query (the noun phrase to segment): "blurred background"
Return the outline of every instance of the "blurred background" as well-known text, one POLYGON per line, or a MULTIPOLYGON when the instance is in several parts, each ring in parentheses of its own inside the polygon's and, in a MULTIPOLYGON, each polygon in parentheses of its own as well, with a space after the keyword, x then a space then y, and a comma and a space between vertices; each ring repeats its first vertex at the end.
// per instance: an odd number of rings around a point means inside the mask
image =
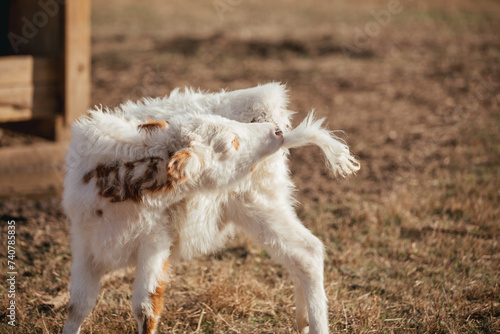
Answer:
MULTIPOLYGON (((435 0, 277 1, 223 0, 207 1, 90 1, 91 49, 86 51, 85 40, 73 42, 76 56, 50 56, 55 68, 65 67, 64 78, 55 79, 49 84, 57 88, 54 103, 68 113, 58 121, 1 125, 0 138, 3 198, 0 202, 1 224, 10 219, 17 220, 18 246, 18 333, 53 333, 61 330, 66 315, 70 258, 68 224, 60 207, 61 158, 67 144, 69 122, 94 104, 113 107, 130 99, 166 95, 174 88, 187 86, 209 91, 241 89, 272 81, 285 82, 290 90, 290 109, 297 112, 293 124, 297 124, 311 109, 328 118, 329 127, 346 131, 343 137, 362 163, 359 174, 346 180, 333 180, 328 174, 319 150, 312 148, 292 150, 290 167, 300 203, 296 209, 305 225, 326 244, 325 286, 329 300, 330 331, 338 333, 494 333, 500 331, 500 181, 500 3, 496 1, 435 0), (76 59, 75 81, 68 81, 72 57, 76 59), (11 172, 31 165, 20 178, 11 172), (25 133, 34 127, 44 130, 35 135, 25 133), (40 158, 48 168, 34 168, 40 158), (57 142, 57 148, 42 148, 57 142)), ((294 333, 294 308, 293 287, 286 271, 273 263, 262 249, 240 236, 225 251, 174 267, 160 326, 161 333, 294 333)), ((95 310, 84 324, 83 333, 130 333, 136 330, 130 306, 132 275, 126 273, 108 280, 95 310)), ((71 34, 64 25, 51 34, 66 40, 71 34)), ((2 87, 14 87, 0 75, 0 121, 2 117, 2 87)), ((5 307, 0 308, 0 329, 7 329, 5 307)), ((0 290, 2 305, 9 303, 6 294, 0 290)), ((73 15, 85 14, 85 4, 73 15)), ((35 2, 34 13, 45 9, 35 2)), ((48 18, 47 28, 60 14, 48 18)), ((47 96, 34 82, 35 92, 47 96)), ((2 53, 13 55, 12 45, 2 53)), ((7 247, 0 247, 0 255, 4 256, 7 247)), ((32 44, 19 42, 21 48, 32 44)))

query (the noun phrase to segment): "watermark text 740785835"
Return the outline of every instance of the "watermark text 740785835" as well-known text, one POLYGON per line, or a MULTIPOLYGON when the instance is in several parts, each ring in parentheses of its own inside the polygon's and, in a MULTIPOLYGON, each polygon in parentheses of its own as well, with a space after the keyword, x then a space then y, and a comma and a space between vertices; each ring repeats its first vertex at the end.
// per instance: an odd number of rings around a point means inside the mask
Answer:
POLYGON ((6 272, 7 280, 7 289, 8 299, 7 314, 8 324, 11 326, 15 326, 16 316, 16 277, 17 273, 15 260, 16 258, 16 231, 15 227, 16 222, 13 220, 9 220, 7 223, 8 228, 7 231, 7 274, 6 272))

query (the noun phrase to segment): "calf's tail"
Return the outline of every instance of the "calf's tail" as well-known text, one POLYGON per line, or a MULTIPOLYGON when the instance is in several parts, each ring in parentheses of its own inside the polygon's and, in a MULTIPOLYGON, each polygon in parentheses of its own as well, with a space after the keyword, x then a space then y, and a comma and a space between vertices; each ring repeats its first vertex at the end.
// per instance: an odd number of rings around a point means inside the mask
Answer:
POLYGON ((314 112, 311 112, 297 127, 289 132, 284 134, 284 148, 294 148, 313 144, 319 146, 325 155, 329 169, 335 174, 345 177, 350 174, 354 173, 360 169, 360 165, 356 158, 352 156, 347 145, 331 131, 323 127, 325 118, 315 120, 314 112))

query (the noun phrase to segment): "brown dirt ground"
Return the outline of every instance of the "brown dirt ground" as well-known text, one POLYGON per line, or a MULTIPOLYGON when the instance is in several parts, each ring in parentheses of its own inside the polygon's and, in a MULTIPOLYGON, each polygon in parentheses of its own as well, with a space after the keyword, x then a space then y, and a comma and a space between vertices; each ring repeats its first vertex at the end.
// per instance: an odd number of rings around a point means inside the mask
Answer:
MULTIPOLYGON (((347 180, 330 179, 317 148, 294 150, 291 156, 292 177, 297 186, 298 212, 305 225, 326 244, 325 286, 329 300, 330 330, 335 333, 498 333, 500 329, 500 177, 500 3, 493 1, 396 1, 402 9, 386 24, 377 24, 373 14, 388 9, 390 1, 276 1, 272 2, 236 1, 205 2, 112 0, 104 2, 93 1, 92 102, 112 106, 129 99, 164 95, 177 86, 195 86, 206 90, 239 89, 274 80, 287 83, 291 93, 291 109, 297 111, 295 125, 312 108, 327 118, 332 129, 344 129, 346 140, 363 165, 358 175, 347 180), (214 3, 226 5, 224 13, 215 11, 214 3), (367 28, 371 35, 357 36, 367 28)), ((246 239, 238 237, 225 251, 174 267, 160 326, 161 333, 289 333, 294 331, 294 291, 286 271, 272 263, 266 253, 246 239)), ((68 227, 57 197, 37 199, 15 198, 0 201, 2 235, 6 235, 6 220, 15 219, 17 223, 17 326, 14 333, 59 333, 65 319, 70 262, 68 227)), ((84 324, 82 333, 131 333, 137 329, 130 309, 132 274, 127 273, 108 279, 95 309, 84 324)), ((6 324, 7 295, 4 284, 0 288, 0 333, 13 332, 6 324)), ((0 248, 2 272, 6 272, 6 238, 0 248)))

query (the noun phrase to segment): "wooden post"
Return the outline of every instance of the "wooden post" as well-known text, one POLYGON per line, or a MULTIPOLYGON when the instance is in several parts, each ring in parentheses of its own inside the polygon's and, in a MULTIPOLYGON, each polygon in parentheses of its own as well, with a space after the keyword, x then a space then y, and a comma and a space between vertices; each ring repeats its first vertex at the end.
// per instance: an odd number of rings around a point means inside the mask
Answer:
MULTIPOLYGON (((47 138, 47 141, 32 145, 6 147, 0 148, 0 197, 24 194, 44 194, 48 192, 59 192, 62 188, 64 157, 70 135, 70 126, 80 115, 85 114, 90 102, 90 0, 68 0, 56 2, 61 6, 44 16, 51 17, 40 28, 35 36, 29 38, 28 42, 19 44, 17 52, 8 46, 8 40, 3 40, 4 45, 0 45, 0 54, 9 56, 0 58, 0 123, 6 128, 47 138)), ((8 22, 7 31, 23 36, 23 24, 35 17, 44 17, 41 13, 46 10, 39 0, 18 0, 5 2, 9 5, 0 5, 0 9, 9 9, 9 16, 0 14, 0 24, 8 22)))
POLYGON ((90 68, 91 64, 90 43, 90 0, 70 0, 65 2, 65 13, 64 66, 64 118, 62 124, 62 128, 56 136, 56 140, 68 139, 70 126, 79 116, 85 113, 90 103, 90 68))

